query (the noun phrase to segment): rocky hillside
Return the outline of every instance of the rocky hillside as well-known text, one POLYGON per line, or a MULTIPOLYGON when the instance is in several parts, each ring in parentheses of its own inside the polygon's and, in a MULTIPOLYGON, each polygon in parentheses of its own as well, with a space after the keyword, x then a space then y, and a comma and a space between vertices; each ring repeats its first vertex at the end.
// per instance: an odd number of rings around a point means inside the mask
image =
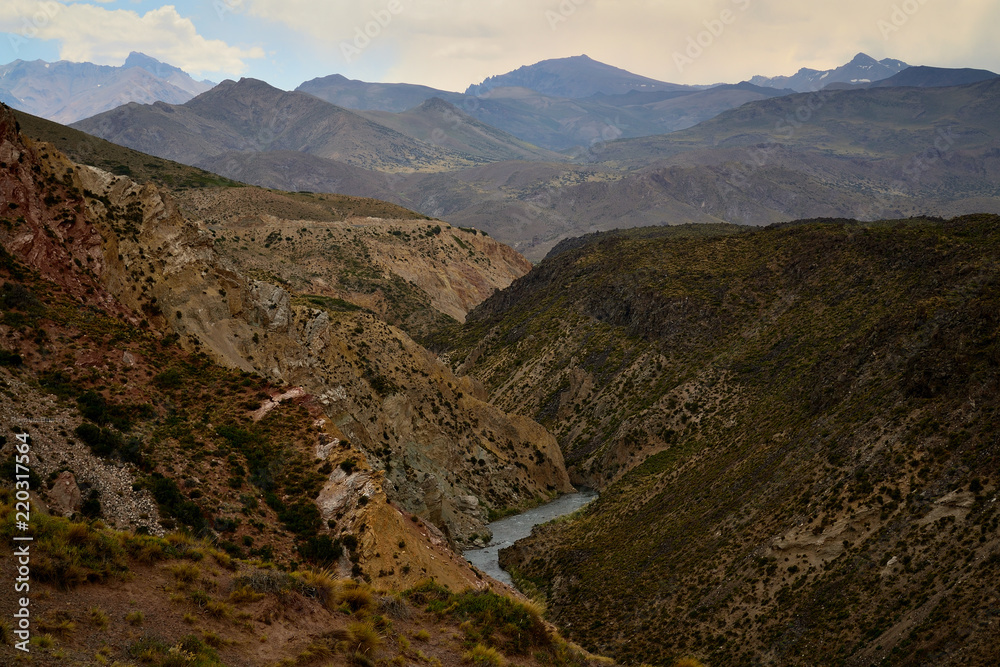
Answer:
MULTIPOLYGON (((303 568, 289 573, 264 562, 235 559, 209 542, 174 532, 164 538, 112 531, 99 523, 76 522, 44 515, 35 519, 31 587, 32 640, 24 644, 27 654, 15 648, 22 641, 8 620, 0 621, 0 654, 7 665, 27 659, 36 664, 115 664, 228 666, 237 665, 361 665, 423 663, 453 666, 471 663, 506 664, 508 657, 519 664, 588 667, 610 664, 565 641, 543 618, 540 607, 485 591, 452 591, 428 578, 402 592, 391 593, 351 579, 338 579, 328 572, 303 568)), ((13 493, 0 487, 0 531, 7 542, 12 537, 13 493)), ((14 557, 0 561, 0 577, 15 578, 14 557)), ((3 596, 0 607, 6 619, 15 614, 14 596, 3 596)))
POLYGON ((249 188, 205 188, 183 192, 178 199, 190 218, 203 221, 225 253, 243 272, 274 275, 296 292, 340 298, 373 310, 389 323, 401 325, 411 333, 418 330, 420 321, 433 321, 445 316, 464 322, 467 313, 495 291, 530 271, 531 264, 516 252, 474 229, 462 229, 380 202, 327 194, 285 193, 249 188))
MULTIPOLYGON (((306 560, 400 588, 430 574, 460 587, 479 580, 451 548, 488 537, 487 517, 571 489, 556 441, 535 422, 493 408, 476 382, 456 377, 431 354, 368 307, 320 292, 300 293, 262 264, 244 274, 238 252, 230 259, 201 220, 186 218, 166 191, 67 160, 51 146, 19 136, 13 115, 3 110, 0 149, 4 263, 2 320, 4 375, 13 401, 3 419, 7 428, 35 423, 46 405, 36 465, 53 489, 65 487, 65 513, 82 512, 96 490, 89 513, 153 533, 181 525, 219 537, 235 555, 251 553, 289 565, 306 560), (57 452, 71 447, 73 458, 57 452)), ((326 209, 328 218, 376 206, 361 200, 303 202, 289 195, 237 189, 290 211, 326 209)), ((454 259, 430 257, 426 262, 466 300, 501 268, 462 273, 454 259)), ((514 255, 493 253, 495 244, 470 239, 464 251, 485 265, 502 257, 517 265, 514 255)), ((240 212, 240 204, 213 190, 189 205, 223 203, 227 211, 240 212)), ((341 229, 337 240, 345 244, 370 231, 360 220, 352 233, 341 229)), ((474 235, 455 230, 439 251, 474 235)), ((376 270, 353 260, 360 279, 376 270)), ((392 223, 417 232, 413 218, 392 223)), ((390 229, 388 220, 378 220, 374 230, 390 229)), ((413 284, 405 298, 425 293, 413 284)))
POLYGON ((482 380, 498 407, 539 420, 557 436, 573 479, 603 489, 602 497, 578 516, 540 529, 501 557, 523 587, 545 598, 554 618, 584 645, 625 662, 663 664, 688 651, 713 665, 790 664, 895 664, 990 665, 999 659, 995 639, 1000 561, 997 506, 1000 390, 1000 217, 981 215, 947 220, 916 219, 875 223, 813 221, 738 233, 727 227, 706 236, 684 228, 602 236, 553 256, 472 313, 451 356, 461 372, 482 380))

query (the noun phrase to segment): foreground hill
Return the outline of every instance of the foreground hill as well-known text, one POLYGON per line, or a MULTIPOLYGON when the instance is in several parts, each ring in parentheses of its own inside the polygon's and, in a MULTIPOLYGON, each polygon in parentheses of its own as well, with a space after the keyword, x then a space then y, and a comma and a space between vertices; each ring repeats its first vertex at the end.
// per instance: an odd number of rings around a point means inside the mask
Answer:
MULTIPOLYGON (((25 383, 59 395, 70 431, 81 423, 74 405, 97 405, 81 438, 98 453, 141 466, 136 475, 161 475, 177 486, 192 478, 194 507, 168 488, 159 504, 176 524, 224 526, 242 540, 238 505, 219 501, 234 490, 274 525, 271 548, 284 557, 320 558, 314 549, 379 522, 384 531, 360 542, 355 564, 369 576, 400 584, 434 572, 434 557, 403 569, 393 535, 410 530, 402 511, 424 518, 425 538, 439 545, 466 545, 488 535, 489 512, 502 512, 570 489, 561 456, 551 436, 528 419, 507 416, 488 404, 479 386, 459 379, 393 322, 414 330, 440 319, 458 318, 496 287, 528 270, 523 258, 481 235, 435 223, 380 201, 269 192, 239 187, 178 192, 179 202, 162 190, 68 160, 51 146, 20 137, 12 114, 3 110, 3 245, 14 263, 4 281, 11 296, 3 305, 4 356, 27 370, 25 383), (230 458, 216 471, 219 459, 205 460, 204 447, 230 458), (99 339, 65 351, 62 347, 83 336, 99 339), (87 319, 85 304, 93 305, 96 324, 87 319), (135 365, 150 372, 130 375, 135 365)), ((475 579, 459 559, 439 557, 443 575, 457 581, 475 579)), ((157 517, 145 509, 142 525, 157 531, 157 517)), ((48 441, 62 443, 70 432, 64 429, 48 441)))
POLYGON ((602 488, 602 497, 577 516, 545 526, 501 556, 525 590, 535 591, 576 640, 628 663, 668 663, 673 656, 692 651, 710 665, 799 664, 883 664, 992 665, 1000 658, 995 640, 996 589, 1000 582, 997 496, 1000 443, 996 426, 1000 409, 1000 216, 976 215, 946 221, 919 219, 872 223, 816 221, 742 232, 698 226, 597 235, 585 244, 570 244, 474 311, 451 358, 461 371, 482 380, 498 406, 539 420, 556 435, 574 481, 602 488))

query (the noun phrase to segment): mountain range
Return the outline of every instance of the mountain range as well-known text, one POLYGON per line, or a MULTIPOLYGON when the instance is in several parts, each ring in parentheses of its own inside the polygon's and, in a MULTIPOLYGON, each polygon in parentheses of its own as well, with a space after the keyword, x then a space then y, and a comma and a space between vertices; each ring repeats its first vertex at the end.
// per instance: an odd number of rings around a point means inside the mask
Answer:
POLYGON ((6 104, 29 113, 67 124, 131 102, 148 103, 163 101, 170 103, 183 103, 215 85, 207 81, 197 81, 181 70, 140 53, 132 52, 122 66, 118 67, 61 61, 51 63, 39 60, 29 61, 18 60, 0 67, 0 95, 6 104))
MULTIPOLYGON (((626 664, 994 664, 995 585, 1000 578, 996 505, 1000 364, 997 275, 1000 217, 805 220, 759 228, 719 223, 617 230, 561 242, 535 267, 492 237, 371 198, 261 189, 138 152, 42 119, 0 107, 0 368, 3 466, 13 470, 14 442, 31 444, 32 586, 39 658, 89 665, 96 651, 107 662, 230 664, 422 662, 554 665, 609 665, 578 646, 626 664), (600 499, 502 552, 501 561, 522 590, 545 605, 527 604, 465 563, 455 551, 490 540, 488 521, 571 490, 571 482, 599 488, 600 499), (78 162, 59 152, 56 141, 72 147, 78 162)), ((926 136, 939 120, 918 108, 965 120, 952 149, 979 163, 974 135, 992 132, 993 81, 959 87, 829 91, 812 137, 822 151, 857 152, 831 119, 890 106, 882 122, 900 125, 901 146, 926 136)), ((761 132, 772 108, 681 135, 692 145, 709 137, 740 148, 746 132, 761 132)), ((507 161, 475 167, 506 187, 530 188, 551 164, 507 161)), ((558 179, 616 185, 601 164, 579 164, 558 179)), ((12 539, 15 495, 0 484, 0 532, 12 539)), ((888 156, 899 147, 873 122, 871 156, 888 156)), ((766 101, 780 110, 800 108, 808 95, 766 101)), ((645 181, 677 187, 668 169, 645 181)), ((758 199, 769 181, 746 178, 758 199)), ((14 600, 4 595, 0 612, 14 614, 14 600)), ((803 153, 802 171, 822 154, 803 153)))
MULTIPOLYGON (((685 130, 630 139, 598 141, 585 150, 560 156, 529 146, 515 136, 488 130, 477 118, 441 99, 404 113, 348 111, 301 93, 285 93, 256 81, 228 82, 186 104, 125 107, 78 123, 77 127, 133 148, 219 172, 224 176, 265 186, 382 197, 429 215, 484 229, 536 261, 563 238, 625 226, 720 221, 761 224, 812 216, 852 216, 866 218, 927 212, 944 215, 998 210, 995 147, 1000 131, 991 105, 998 93, 997 78, 960 86, 915 88, 907 86, 839 89, 833 87, 814 93, 764 97, 748 84, 710 89, 652 103, 678 106, 695 97, 748 93, 759 97, 685 130), (340 144, 334 119, 350 119, 352 144, 340 144), (802 105, 814 107, 806 123, 795 119, 802 105)), ((919 70, 936 81, 950 83, 954 70, 919 70)))
MULTIPOLYGON (((181 103, 125 104, 68 126, 0 105, 0 536, 6 545, 31 530, 31 650, 39 663, 191 665, 528 665, 532 667, 787 665, 995 665, 1000 573, 1000 431, 1000 78, 983 70, 944 70, 860 56, 839 71, 803 73, 777 83, 677 88, 579 57, 541 63, 488 80, 472 95, 327 77, 291 93, 252 78, 224 82, 181 103), (600 492, 591 505, 543 525, 498 555, 517 592, 469 565, 460 552, 492 541, 491 522, 573 491, 575 484, 600 492), (350 110, 319 95, 382 108, 350 110), (16 516, 27 491, 31 521, 16 516)), ((181 81, 183 74, 136 55, 127 71, 181 81)), ((21 627, 0 620, 0 655, 12 654, 21 627)), ((0 615, 9 620, 25 603, 0 595, 0 615)), ((15 558, 1 558, 0 576, 17 578, 15 558)))
POLYGON ((755 85, 767 87, 792 89, 797 92, 806 92, 818 90, 835 83, 858 84, 872 83, 886 79, 908 68, 907 64, 901 61, 887 58, 880 61, 860 52, 847 64, 828 70, 817 70, 803 67, 795 75, 769 77, 757 75, 748 80, 755 85))

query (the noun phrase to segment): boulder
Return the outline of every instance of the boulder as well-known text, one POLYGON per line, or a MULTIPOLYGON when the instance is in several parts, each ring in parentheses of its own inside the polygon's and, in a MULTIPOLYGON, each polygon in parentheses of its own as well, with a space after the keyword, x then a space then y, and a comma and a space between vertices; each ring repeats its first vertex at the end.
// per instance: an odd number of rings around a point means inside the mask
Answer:
POLYGON ((82 503, 82 495, 72 472, 64 471, 57 477, 48 493, 50 508, 53 513, 65 516, 69 516, 78 511, 82 503))

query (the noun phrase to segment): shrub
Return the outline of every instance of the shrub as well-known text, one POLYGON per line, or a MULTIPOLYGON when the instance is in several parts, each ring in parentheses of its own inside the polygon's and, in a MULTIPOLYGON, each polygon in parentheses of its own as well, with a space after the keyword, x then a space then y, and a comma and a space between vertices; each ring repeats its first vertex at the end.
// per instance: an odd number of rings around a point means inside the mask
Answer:
POLYGON ((175 368, 170 368, 154 376, 152 381, 154 385, 161 389, 170 390, 180 389, 183 384, 183 377, 180 371, 175 368))
POLYGON ((488 591, 467 591, 444 599, 431 600, 427 607, 428 610, 443 615, 450 615, 469 624, 465 625, 467 638, 472 641, 484 642, 516 654, 524 654, 533 646, 550 646, 551 640, 541 616, 541 609, 536 605, 528 605, 488 591))
MULTIPOLYGON (((15 479, 15 474, 19 472, 23 474, 23 468, 19 471, 17 470, 15 458, 11 456, 0 465, 0 479, 6 481, 15 479)), ((39 490, 41 483, 41 479, 32 466, 28 471, 29 479, 29 490, 39 490)))
POLYGON ((331 565, 341 557, 343 553, 343 548, 339 540, 332 540, 328 535, 319 535, 308 539, 297 547, 299 553, 302 558, 315 564, 322 567, 327 567, 331 565))
POLYGON ((338 583, 327 570, 319 571, 305 570, 294 573, 291 577, 300 583, 304 594, 315 598, 328 609, 333 609, 339 604, 337 594, 338 583))
POLYGON ((38 626, 41 631, 47 634, 54 635, 64 639, 76 631, 76 623, 73 622, 68 612, 64 611, 56 611, 51 616, 42 618, 38 622, 38 626))
POLYGON ((365 612, 369 612, 373 610, 375 606, 375 601, 373 593, 370 587, 351 581, 347 581, 341 588, 338 595, 338 603, 347 605, 353 613, 365 612))
POLYGON ((196 504, 184 498, 175 482, 158 473, 154 473, 151 477, 146 480, 145 485, 150 491, 160 507, 162 513, 166 514, 197 530, 203 529, 207 523, 200 507, 196 504))
POLYGON ((106 629, 109 625, 110 620, 108 614, 98 607, 92 607, 89 612, 89 618, 92 625, 100 629, 106 629))
POLYGON ((705 667, 702 662, 693 657, 682 657, 675 661, 672 665, 672 667, 705 667))
POLYGON ((348 626, 348 645, 351 653, 360 654, 369 657, 374 657, 375 653, 383 641, 372 623, 366 621, 353 623, 348 626))
POLYGON ((23 359, 19 354, 0 349, 0 366, 11 367, 18 367, 23 365, 23 359))
POLYGON ((101 505, 99 497, 99 491, 96 489, 92 489, 85 500, 82 502, 80 510, 81 514, 85 517, 92 519, 99 517, 101 514, 101 505))
POLYGON ((170 565, 167 569, 174 577, 178 584, 185 586, 195 582, 200 574, 200 570, 197 565, 189 562, 181 562, 170 565))
POLYGON ((481 644, 477 644, 469 651, 463 655, 464 661, 479 665, 491 665, 495 667, 503 667, 507 662, 503 655, 495 649, 484 646, 481 644))
POLYGON ((314 536, 321 526, 321 514, 313 502, 299 501, 279 512, 279 518, 288 530, 302 536, 314 536))

